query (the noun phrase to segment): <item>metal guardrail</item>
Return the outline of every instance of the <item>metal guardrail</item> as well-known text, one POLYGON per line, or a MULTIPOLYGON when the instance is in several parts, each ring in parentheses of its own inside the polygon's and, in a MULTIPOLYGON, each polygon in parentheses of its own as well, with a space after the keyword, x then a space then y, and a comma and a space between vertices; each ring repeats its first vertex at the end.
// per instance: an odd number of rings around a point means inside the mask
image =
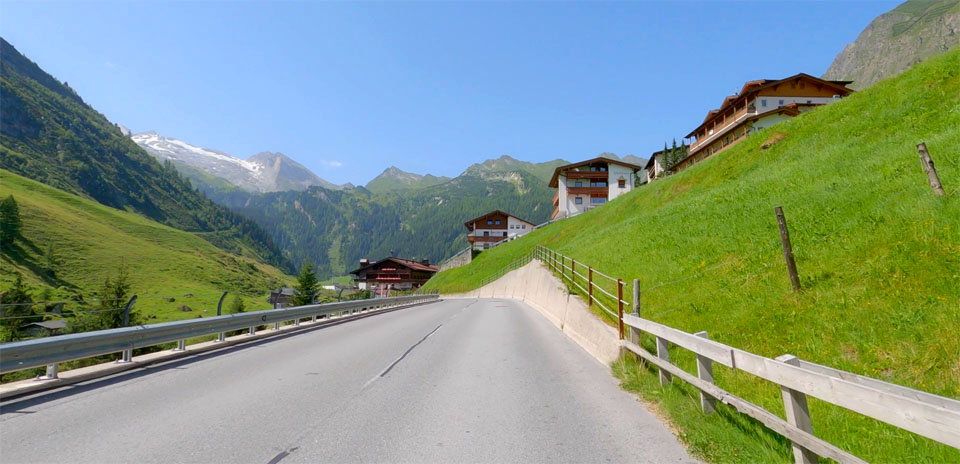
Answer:
POLYGON ((440 297, 436 294, 418 294, 409 296, 331 303, 217 316, 213 317, 47 337, 43 338, 0 344, 0 374, 31 368, 46 366, 54 366, 58 363, 119 352, 123 352, 123 361, 129 361, 133 349, 177 341, 179 350, 184 348, 186 339, 205 335, 220 334, 219 340, 223 340, 222 333, 250 328, 251 334, 257 326, 273 323, 278 330, 281 322, 292 321, 298 326, 302 319, 324 316, 348 314, 436 300, 440 297))

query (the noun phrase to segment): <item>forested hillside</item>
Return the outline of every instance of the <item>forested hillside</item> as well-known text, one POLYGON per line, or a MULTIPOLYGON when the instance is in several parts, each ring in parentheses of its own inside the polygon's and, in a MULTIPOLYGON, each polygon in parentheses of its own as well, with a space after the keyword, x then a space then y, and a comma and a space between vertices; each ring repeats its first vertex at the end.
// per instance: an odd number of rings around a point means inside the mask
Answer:
POLYGON ((434 262, 449 256, 466 247, 464 222, 494 209, 501 209, 537 223, 546 221, 552 209, 550 203, 553 193, 540 178, 522 171, 491 173, 483 177, 466 175, 438 185, 400 192, 392 191, 373 193, 363 188, 335 191, 313 187, 304 192, 281 192, 255 195, 233 192, 218 198, 236 211, 255 220, 271 233, 280 246, 291 251, 291 257, 299 263, 309 261, 316 264, 320 276, 343 275, 356 267, 360 258, 380 259, 393 252, 398 256, 410 258, 427 258, 434 262))
POLYGON ((0 38, 0 96, 3 106, 0 116, 0 167, 65 191, 87 197, 114 208, 136 212, 161 223, 186 231, 193 232, 221 248, 234 253, 250 256, 288 270, 292 269, 269 235, 256 224, 205 198, 170 165, 165 166, 146 153, 103 116, 88 105, 68 86, 59 82, 17 51, 12 45, 0 38))

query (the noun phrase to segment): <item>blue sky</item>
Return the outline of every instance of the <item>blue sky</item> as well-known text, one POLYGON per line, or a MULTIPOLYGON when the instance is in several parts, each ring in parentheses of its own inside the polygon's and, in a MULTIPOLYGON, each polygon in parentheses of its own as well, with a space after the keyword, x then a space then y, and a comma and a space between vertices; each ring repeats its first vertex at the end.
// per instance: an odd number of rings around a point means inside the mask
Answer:
POLYGON ((68 82, 85 100, 111 120, 138 132, 149 130, 245 158, 261 151, 282 151, 334 183, 364 184, 391 164, 412 172, 454 176, 473 163, 507 154, 523 160, 582 159, 604 152, 645 156, 676 136, 678 140, 701 122, 706 112, 751 79, 784 77, 801 72, 820 76, 835 57, 874 18, 900 2, 640 2, 620 3, 528 2, 416 2, 240 2, 52 3, 4 1, 0 9, 0 34, 52 75, 68 82))

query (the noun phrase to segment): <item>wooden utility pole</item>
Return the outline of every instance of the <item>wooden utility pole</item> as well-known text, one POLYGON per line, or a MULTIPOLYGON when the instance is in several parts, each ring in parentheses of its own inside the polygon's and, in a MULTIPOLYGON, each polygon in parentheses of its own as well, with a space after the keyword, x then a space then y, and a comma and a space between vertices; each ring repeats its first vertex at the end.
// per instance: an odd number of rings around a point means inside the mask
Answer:
POLYGON ((781 206, 776 206, 775 211, 785 260, 792 287, 794 292, 799 292, 801 288, 791 244, 786 222, 781 206))
POLYGON ((917 147, 922 164, 922 165, 928 177, 929 183, 935 194, 942 197, 945 193, 941 183, 933 161, 927 150, 925 143, 921 143, 917 145, 917 147))

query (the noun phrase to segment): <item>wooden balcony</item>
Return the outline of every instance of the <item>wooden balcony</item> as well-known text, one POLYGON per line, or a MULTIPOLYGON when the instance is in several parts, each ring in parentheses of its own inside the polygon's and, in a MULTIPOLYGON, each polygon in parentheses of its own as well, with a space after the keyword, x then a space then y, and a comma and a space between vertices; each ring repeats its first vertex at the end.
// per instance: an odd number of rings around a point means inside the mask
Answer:
POLYGON ((607 179, 610 173, 606 171, 567 171, 566 174, 567 179, 607 179))
POLYGON ((501 241, 506 239, 509 237, 501 236, 480 236, 468 235, 467 238, 468 242, 472 244, 476 242, 485 243, 493 243, 501 241))
POLYGON ((597 194, 608 194, 609 190, 609 187, 591 187, 588 186, 584 187, 567 187, 568 194, 578 194, 582 195, 597 194))

